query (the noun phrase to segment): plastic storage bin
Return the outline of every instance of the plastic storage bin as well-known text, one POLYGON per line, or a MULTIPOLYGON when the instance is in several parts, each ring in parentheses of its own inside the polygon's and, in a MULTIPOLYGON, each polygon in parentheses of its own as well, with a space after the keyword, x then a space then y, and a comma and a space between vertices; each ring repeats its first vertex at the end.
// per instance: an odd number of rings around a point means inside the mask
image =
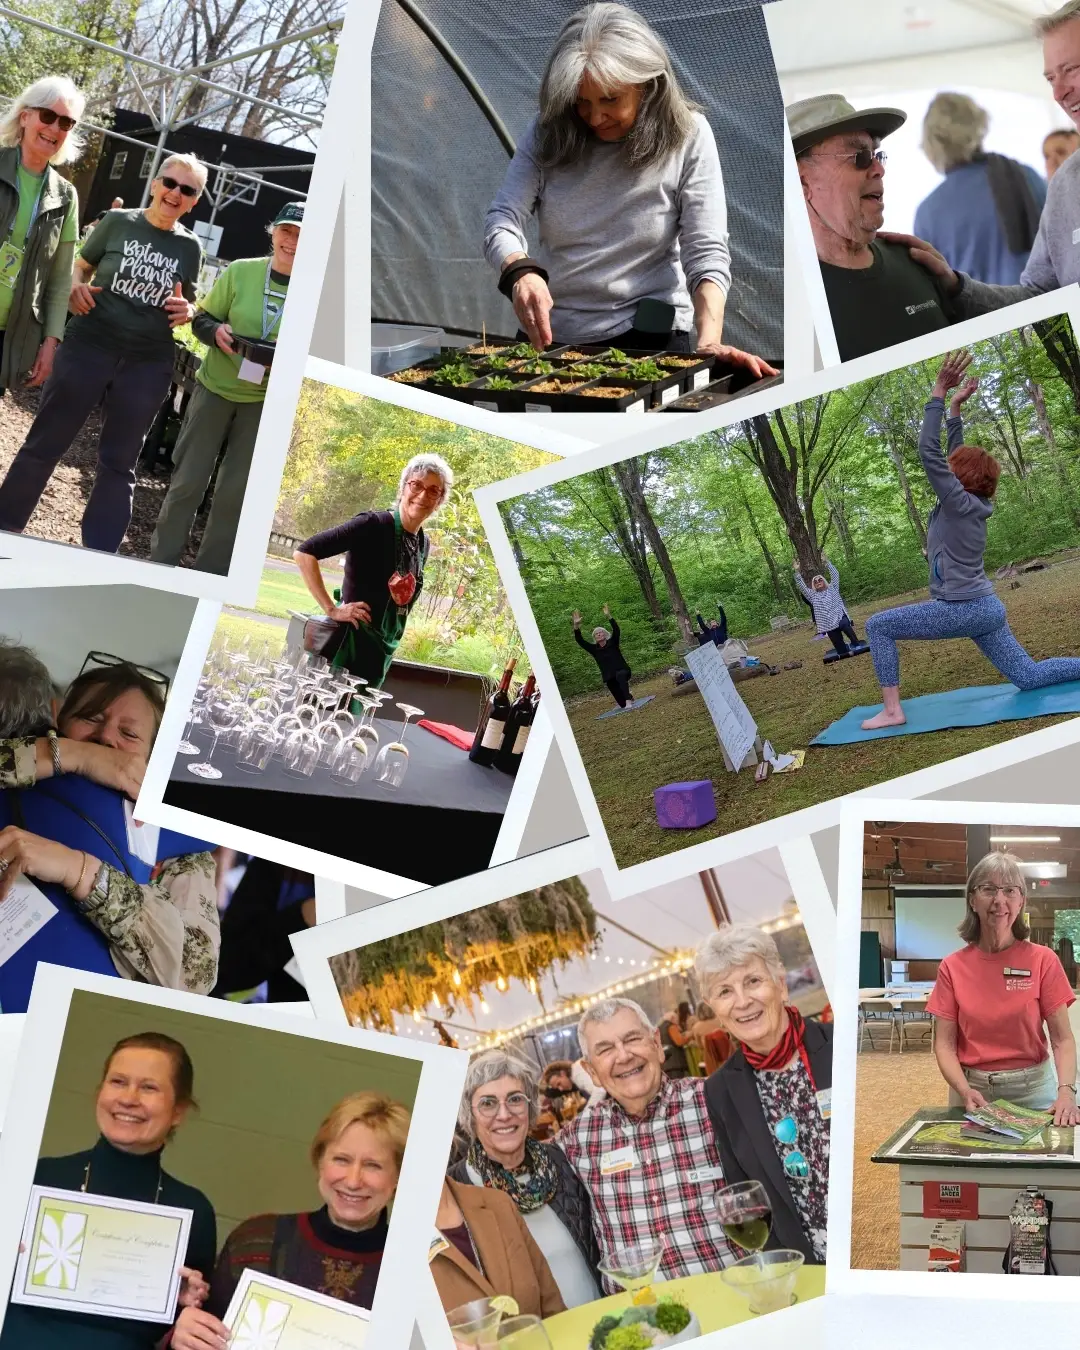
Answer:
POLYGON ((373 375, 386 375, 402 370, 438 355, 441 350, 445 336, 442 329, 377 323, 371 325, 371 370, 373 375))

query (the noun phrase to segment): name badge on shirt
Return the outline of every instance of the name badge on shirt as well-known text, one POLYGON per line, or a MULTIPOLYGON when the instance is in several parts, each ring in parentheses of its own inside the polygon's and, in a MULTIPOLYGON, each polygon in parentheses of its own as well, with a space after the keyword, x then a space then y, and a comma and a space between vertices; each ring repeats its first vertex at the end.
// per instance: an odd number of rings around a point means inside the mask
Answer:
POLYGON ((816 1091, 816 1097, 819 1111, 822 1119, 828 1121, 831 1117, 831 1110, 832 1088, 816 1091))
POLYGON ((246 358, 242 358, 237 377, 240 381, 249 382, 261 386, 265 377, 267 368, 246 358))
POLYGON ((0 286, 13 290, 20 271, 24 254, 24 250, 11 244, 9 240, 0 245, 0 286))
POLYGON ((444 1237, 442 1233, 436 1230, 429 1244, 428 1258, 429 1264, 442 1252, 448 1249, 450 1245, 449 1241, 444 1237))
POLYGON ((1023 969, 1008 967, 1004 967, 1003 971, 1004 977, 1030 977, 1032 972, 1027 969, 1023 969))
POLYGON ((603 1153, 600 1159, 600 1170, 602 1175, 610 1175, 633 1169, 639 1165, 633 1146, 629 1146, 603 1153))
POLYGON ((702 1184, 715 1181, 723 1181, 723 1169, 719 1165, 702 1167, 692 1170, 685 1174, 685 1180, 691 1184, 702 1184))

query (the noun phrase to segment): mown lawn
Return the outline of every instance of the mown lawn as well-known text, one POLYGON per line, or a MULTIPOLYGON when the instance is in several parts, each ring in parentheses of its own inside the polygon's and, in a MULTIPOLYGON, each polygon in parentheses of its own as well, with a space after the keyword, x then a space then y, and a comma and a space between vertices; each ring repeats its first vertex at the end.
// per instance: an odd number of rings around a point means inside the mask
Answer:
MULTIPOLYGON (((726 772, 714 727, 698 693, 676 690, 667 674, 632 681, 634 697, 655 694, 654 701, 631 713, 600 721, 597 715, 613 705, 608 691, 567 701, 568 714, 619 867, 625 867, 912 772, 1067 719, 1042 718, 879 740, 845 746, 808 748, 810 739, 854 706, 881 701, 869 653, 824 667, 821 659, 828 641, 813 641, 813 627, 804 623, 794 631, 753 640, 749 650, 771 666, 801 660, 803 668, 742 682, 737 686, 763 736, 780 752, 808 747, 804 769, 755 784, 752 771, 726 772), (652 790, 665 783, 712 778, 716 796, 718 820, 698 830, 662 830, 655 821, 652 790)), ((1036 658, 1080 654, 1080 559, 1071 558, 1043 571, 1022 576, 1018 590, 998 583, 1014 634, 1036 658)), ((1001 683, 1001 678, 969 639, 900 644, 902 692, 905 698, 962 687, 1001 683)), ((852 608, 856 629, 862 637, 866 616, 878 610, 927 598, 926 590, 852 608)))
MULTIPOLYGON (((298 610, 305 613, 314 611, 316 606, 297 569, 288 563, 284 568, 264 566, 257 599, 256 608, 259 613, 285 618, 290 617, 289 610, 298 610)), ((335 587, 340 585, 341 573, 331 570, 323 565, 323 576, 327 589, 332 595, 335 587)))

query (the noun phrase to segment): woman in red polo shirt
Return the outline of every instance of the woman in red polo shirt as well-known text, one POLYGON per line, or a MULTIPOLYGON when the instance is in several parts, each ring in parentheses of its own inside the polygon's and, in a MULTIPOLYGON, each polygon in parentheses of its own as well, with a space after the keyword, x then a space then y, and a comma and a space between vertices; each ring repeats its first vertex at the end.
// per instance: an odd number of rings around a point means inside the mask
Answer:
POLYGON ((991 853, 977 863, 967 880, 967 914, 958 932, 968 945, 943 959, 927 1009, 936 1019, 935 1052, 938 1065, 950 1089, 949 1104, 974 1110, 997 1098, 1036 1110, 1053 1110, 1055 1126, 1070 1126, 1080 1123, 1076 1100, 1076 1046, 1067 1011, 1076 998, 1057 955, 1049 948, 1028 942, 1029 928, 1023 913, 1027 891, 1018 859, 1006 853, 991 853))

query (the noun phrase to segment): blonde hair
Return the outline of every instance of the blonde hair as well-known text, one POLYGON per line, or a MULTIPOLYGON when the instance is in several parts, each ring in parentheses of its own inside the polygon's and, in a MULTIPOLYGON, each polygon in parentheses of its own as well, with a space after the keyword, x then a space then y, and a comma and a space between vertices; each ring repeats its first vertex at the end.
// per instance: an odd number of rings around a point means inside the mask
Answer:
MULTIPOLYGON (((82 117, 86 102, 85 96, 67 76, 50 75, 42 77, 24 89, 14 100, 0 121, 0 146, 10 148, 20 144, 23 132, 20 115, 29 109, 42 107, 51 108, 53 104, 62 99, 70 105, 77 120, 82 117)), ((85 148, 76 128, 67 135, 64 143, 50 161, 54 167, 76 160, 85 148)))
POLYGON ((171 166, 177 165, 186 168, 195 178, 200 195, 204 189, 208 175, 208 167, 192 154, 184 153, 169 154, 160 164, 155 175, 155 179, 160 179, 171 166))
POLYGON ((313 1140, 309 1155, 313 1166, 318 1169, 326 1149, 338 1140, 353 1124, 362 1124, 391 1146, 399 1171, 403 1159, 411 1121, 411 1113, 403 1104, 384 1094, 373 1091, 360 1091, 344 1098, 335 1105, 319 1127, 313 1140))
POLYGON ((1064 25, 1074 19, 1080 17, 1080 0, 1068 0, 1060 8, 1048 15, 1038 18, 1034 24, 1034 31, 1037 38, 1044 38, 1064 25))
MULTIPOLYGON (((981 930, 981 921, 970 905, 971 893, 986 883, 1018 887, 1026 897, 1027 888, 1020 861, 1017 857, 1006 852, 992 852, 980 859, 972 869, 967 879, 965 899, 967 906, 965 917, 958 929, 959 936, 965 941, 971 943, 978 941, 981 930)), ((1022 910, 1012 926, 1012 934, 1018 941, 1029 937, 1030 929, 1022 910)))
POLYGON ((930 104, 923 122, 921 148, 937 171, 944 174, 951 169, 971 162, 981 150, 989 125, 989 117, 985 110, 969 97, 960 93, 946 92, 937 95, 930 104))

